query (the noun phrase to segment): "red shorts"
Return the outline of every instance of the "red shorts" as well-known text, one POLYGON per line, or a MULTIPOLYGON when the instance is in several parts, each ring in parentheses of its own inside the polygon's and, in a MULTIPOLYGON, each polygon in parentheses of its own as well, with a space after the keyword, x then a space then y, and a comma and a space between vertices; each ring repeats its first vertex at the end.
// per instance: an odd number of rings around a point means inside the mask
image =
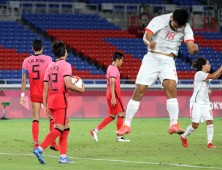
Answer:
POLYGON ((39 96, 30 94, 30 96, 29 94, 31 102, 38 103, 43 103, 43 96, 39 96))
POLYGON ((108 107, 108 114, 116 114, 122 112, 124 112, 124 106, 121 98, 116 98, 116 105, 114 106, 111 105, 111 99, 107 99, 108 107))
POLYGON ((53 117, 53 123, 58 124, 62 124, 64 125, 69 123, 69 121, 67 117, 67 108, 62 108, 58 109, 50 109, 50 111, 53 117))

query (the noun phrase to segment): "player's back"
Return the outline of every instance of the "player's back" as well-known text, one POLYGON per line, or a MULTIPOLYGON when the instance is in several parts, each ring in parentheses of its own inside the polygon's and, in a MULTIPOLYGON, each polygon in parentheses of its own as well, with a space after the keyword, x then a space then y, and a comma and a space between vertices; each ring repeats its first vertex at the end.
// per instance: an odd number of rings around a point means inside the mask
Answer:
POLYGON ((44 80, 44 75, 47 68, 52 61, 51 57, 41 54, 39 55, 33 55, 25 59, 23 63, 23 67, 28 73, 30 81, 30 95, 41 96, 43 96, 44 80))
POLYGON ((67 62, 64 60, 55 60, 57 61, 53 61, 49 66, 46 71, 44 81, 48 81, 49 83, 48 103, 48 107, 51 109, 66 108, 68 107, 68 100, 67 102, 68 94, 68 90, 66 86, 65 85, 64 77, 69 76, 71 76, 72 72, 71 65, 67 62))
POLYGON ((120 84, 120 75, 119 71, 117 67, 113 65, 109 65, 108 69, 107 70, 107 93, 106 95, 107 99, 111 99, 112 98, 111 93, 110 82, 110 78, 115 78, 115 94, 117 98, 121 97, 120 84))

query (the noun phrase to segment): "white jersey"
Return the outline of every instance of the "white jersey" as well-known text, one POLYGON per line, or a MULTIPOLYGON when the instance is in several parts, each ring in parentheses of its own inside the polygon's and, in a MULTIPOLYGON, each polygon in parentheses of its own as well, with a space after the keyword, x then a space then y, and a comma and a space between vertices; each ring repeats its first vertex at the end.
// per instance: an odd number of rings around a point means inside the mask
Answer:
POLYGON ((209 103, 209 96, 208 92, 209 88, 209 83, 211 80, 212 79, 208 79, 209 73, 206 73, 202 71, 198 71, 195 75, 194 80, 194 91, 192 96, 190 100, 190 102, 196 103, 204 105, 208 105, 209 103))
MULTIPOLYGON (((180 46, 182 41, 184 40, 185 42, 190 41, 194 41, 193 32, 188 22, 186 25, 176 31, 172 30, 169 23, 170 22, 170 18, 173 13, 171 13, 169 14, 163 15, 153 18, 146 28, 145 30, 147 30, 153 33, 153 36, 151 37, 151 41, 157 43, 156 46, 156 50, 152 50, 152 51, 165 53, 168 54, 173 53, 176 55, 178 55, 179 46, 180 46)), ((151 50, 148 46, 148 51, 151 50)))

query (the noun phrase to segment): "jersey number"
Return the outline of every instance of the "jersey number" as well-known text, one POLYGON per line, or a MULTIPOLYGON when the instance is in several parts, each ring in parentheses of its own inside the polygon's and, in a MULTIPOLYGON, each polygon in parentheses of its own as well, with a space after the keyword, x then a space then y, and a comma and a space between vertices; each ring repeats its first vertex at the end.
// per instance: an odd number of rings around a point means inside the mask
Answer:
POLYGON ((168 32, 168 33, 165 38, 165 39, 169 39, 169 40, 173 41, 176 34, 175 33, 175 32, 166 31, 168 32))
POLYGON ((36 80, 40 79, 39 70, 35 70, 35 67, 37 67, 38 69, 39 65, 33 65, 32 67, 32 71, 33 73, 37 73, 38 76, 35 78, 32 79, 35 80, 36 80))
POLYGON ((51 80, 51 78, 50 74, 48 75, 49 79, 49 82, 52 89, 52 91, 58 91, 58 89, 54 89, 53 86, 53 82, 56 82, 54 83, 58 82, 57 76, 58 78, 57 73, 52 73, 52 78, 54 75, 55 79, 53 80, 51 80))

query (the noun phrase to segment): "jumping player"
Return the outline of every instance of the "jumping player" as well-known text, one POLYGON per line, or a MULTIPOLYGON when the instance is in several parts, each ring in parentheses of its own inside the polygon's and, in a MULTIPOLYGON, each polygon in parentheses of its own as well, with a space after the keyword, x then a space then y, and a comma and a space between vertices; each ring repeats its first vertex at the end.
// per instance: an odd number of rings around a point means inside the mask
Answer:
MULTIPOLYGON (((41 107, 41 103, 43 103, 43 96, 44 80, 43 82, 45 72, 47 68, 52 61, 51 57, 42 54, 43 48, 43 44, 41 40, 37 39, 35 39, 32 44, 32 50, 33 50, 35 54, 25 59, 23 63, 22 74, 22 78, 21 97, 20 104, 24 106, 26 105, 25 94, 26 84, 27 80, 27 76, 29 75, 30 83, 30 97, 32 109, 33 116, 32 131, 33 138, 34 144, 34 148, 38 146, 39 146, 38 140, 39 128, 40 111, 41 107)), ((56 141, 53 141, 50 147, 50 149, 54 150, 59 151, 59 147, 56 145, 56 141)), ((52 120, 54 118, 50 117, 50 131, 54 129, 54 124, 52 120)))
MULTIPOLYGON (((109 66, 107 70, 107 93, 106 95, 108 107, 108 112, 109 116, 104 119, 96 128, 90 131, 92 136, 95 141, 98 141, 97 133, 108 124, 114 120, 118 115, 116 124, 117 126, 117 130, 118 130, 122 127, 123 123, 124 115, 124 108, 121 96, 120 85, 120 74, 118 70, 118 67, 120 67, 123 61, 123 54, 119 52, 115 52, 113 56, 113 61, 112 65, 109 66)), ((122 135, 117 135, 117 142, 130 142, 130 140, 127 140, 122 137, 122 135)))
POLYGON ((147 88, 148 87, 153 85, 159 76, 162 85, 166 93, 167 99, 167 111, 169 112, 170 122, 170 126, 168 129, 169 134, 176 133, 181 134, 185 131, 179 127, 177 122, 179 111, 178 103, 177 98, 177 93, 176 89, 178 80, 175 64, 173 57, 178 54, 178 50, 181 43, 184 40, 191 55, 195 55, 199 51, 198 47, 194 42, 193 32, 188 22, 189 18, 189 14, 186 9, 181 8, 175 10, 174 13, 159 16, 152 19, 145 30, 145 33, 143 39, 144 43, 148 46, 148 53, 144 56, 136 81, 136 87, 133 95, 127 106, 126 117, 124 126, 116 133, 122 135, 131 131, 131 127, 130 129, 132 119, 139 108, 140 102, 147 88))
POLYGON ((32 151, 37 157, 40 163, 45 164, 42 154, 43 150, 49 146, 51 142, 55 140, 59 136, 60 156, 59 163, 75 163, 68 159, 66 155, 67 147, 67 143, 68 135, 70 130, 69 121, 67 117, 68 99, 67 101, 68 95, 68 89, 78 92, 83 93, 84 91, 84 83, 82 89, 79 89, 78 87, 71 83, 71 78, 72 72, 71 65, 65 61, 67 57, 67 53, 66 46, 62 41, 55 41, 51 47, 53 53, 56 57, 58 59, 51 63, 47 69, 44 78, 44 88, 43 101, 44 109, 45 113, 48 117, 53 116, 53 121, 55 124, 55 128, 47 135, 42 143, 32 151))
POLYGON ((212 145, 213 133, 214 133, 213 124, 213 114, 209 101, 209 83, 212 79, 216 79, 219 78, 222 73, 222 65, 215 73, 211 74, 207 73, 210 71, 211 66, 208 61, 204 58, 200 57, 194 60, 193 59, 192 66, 196 69, 197 73, 195 74, 194 81, 194 91, 192 96, 190 100, 190 112, 192 121, 192 125, 188 126, 184 134, 180 136, 182 143, 183 147, 188 147, 187 141, 187 137, 196 129, 198 128, 200 120, 202 121, 200 122, 206 122, 207 126, 208 145, 206 146, 209 148, 216 148, 216 147, 212 145))

